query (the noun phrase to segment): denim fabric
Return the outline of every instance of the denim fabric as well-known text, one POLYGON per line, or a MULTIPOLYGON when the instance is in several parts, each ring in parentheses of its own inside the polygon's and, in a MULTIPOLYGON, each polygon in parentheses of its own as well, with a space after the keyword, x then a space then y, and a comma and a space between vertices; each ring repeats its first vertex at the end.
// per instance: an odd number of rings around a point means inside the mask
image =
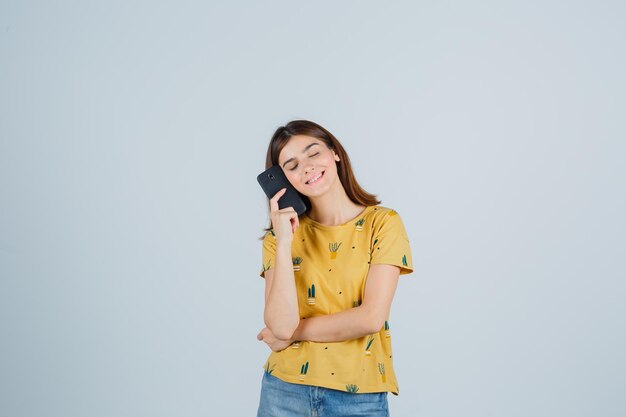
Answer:
POLYGON ((283 381, 267 372, 263 372, 259 407, 256 417, 320 417, 351 416, 374 417, 389 417, 388 411, 387 392, 367 393, 358 394, 316 386, 296 384, 283 381))

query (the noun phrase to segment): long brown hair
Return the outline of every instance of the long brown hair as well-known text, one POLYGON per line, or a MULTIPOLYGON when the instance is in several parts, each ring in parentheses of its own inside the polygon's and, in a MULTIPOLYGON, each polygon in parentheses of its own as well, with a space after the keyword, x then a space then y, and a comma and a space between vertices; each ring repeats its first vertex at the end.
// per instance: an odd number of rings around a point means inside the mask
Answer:
MULTIPOLYGON (((278 165, 278 158, 281 151, 288 142, 292 136, 300 135, 304 135, 316 138, 324 142, 329 149, 334 150, 341 160, 337 162, 336 161, 338 176, 345 191, 350 200, 357 204, 368 206, 381 204, 381 201, 377 199, 375 194, 371 194, 365 191, 358 183, 353 173, 348 155, 336 137, 325 128, 311 121, 305 120, 292 120, 284 126, 278 127, 271 139, 267 150, 265 168, 267 169, 274 165, 278 165)), ((305 214, 309 214, 311 207, 310 200, 304 195, 298 192, 305 203, 307 207, 305 214)), ((264 234, 268 231, 272 229, 271 218, 269 226, 264 229, 264 234)), ((271 211, 268 197, 268 216, 271 211)), ((263 236, 258 239, 262 240, 263 236)))

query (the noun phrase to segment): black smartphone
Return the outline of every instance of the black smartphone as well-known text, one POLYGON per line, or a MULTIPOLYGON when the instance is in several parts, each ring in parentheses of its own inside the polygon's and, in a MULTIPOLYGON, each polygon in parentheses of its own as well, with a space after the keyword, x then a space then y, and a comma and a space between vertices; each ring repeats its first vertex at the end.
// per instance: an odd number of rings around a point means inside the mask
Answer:
POLYGON ((307 210, 307 206, 297 190, 290 183, 281 167, 278 165, 274 165, 257 176, 257 180, 267 197, 270 199, 279 191, 283 188, 287 188, 285 192, 278 201, 279 210, 290 206, 296 211, 299 216, 307 210))

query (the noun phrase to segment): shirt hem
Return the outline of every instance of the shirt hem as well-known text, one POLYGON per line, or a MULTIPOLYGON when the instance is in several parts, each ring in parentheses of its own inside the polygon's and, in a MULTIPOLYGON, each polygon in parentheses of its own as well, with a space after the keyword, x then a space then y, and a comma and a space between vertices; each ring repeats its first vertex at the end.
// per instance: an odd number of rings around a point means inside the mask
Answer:
MULTIPOLYGON (((335 383, 329 382, 326 380, 323 381, 307 376, 303 382, 297 377, 276 372, 278 370, 273 370, 272 375, 286 382, 302 385, 309 385, 318 386, 326 388, 338 390, 344 392, 348 392, 345 386, 349 384, 339 382, 335 383)), ((398 387, 390 384, 381 385, 364 387, 359 385, 357 394, 362 393, 390 392, 398 397, 399 391, 398 387)), ((268 371, 262 366, 263 371, 266 372, 268 371)))
POLYGON ((391 259, 377 259, 373 261, 371 261, 370 265, 377 264, 387 264, 399 267, 400 269, 400 275, 404 275, 409 274, 414 272, 414 271, 413 267, 409 266, 405 266, 400 264, 396 261, 391 259))

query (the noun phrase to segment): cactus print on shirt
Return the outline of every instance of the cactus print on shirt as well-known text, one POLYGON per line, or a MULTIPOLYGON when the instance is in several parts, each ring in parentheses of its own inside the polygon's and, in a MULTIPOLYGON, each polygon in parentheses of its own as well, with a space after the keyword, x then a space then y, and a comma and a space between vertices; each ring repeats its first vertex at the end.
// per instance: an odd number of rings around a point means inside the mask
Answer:
MULTIPOLYGON (((325 226, 304 215, 300 216, 300 223, 294 234, 291 251, 300 315, 301 319, 334 313, 360 306, 364 295, 366 278, 371 264, 391 264, 399 267, 401 276, 413 272, 413 266, 409 240, 401 217, 395 210, 378 205, 366 207, 359 216, 341 225, 325 226)), ((391 327, 389 318, 378 332, 355 339, 339 342, 320 342, 302 341, 296 342, 280 352, 271 352, 263 367, 265 371, 287 382, 319 386, 355 393, 365 393, 389 391, 398 396, 399 388, 393 368, 391 342, 391 327)), ((276 240, 273 231, 267 231, 263 241, 261 278, 267 270, 274 268, 276 240)))

